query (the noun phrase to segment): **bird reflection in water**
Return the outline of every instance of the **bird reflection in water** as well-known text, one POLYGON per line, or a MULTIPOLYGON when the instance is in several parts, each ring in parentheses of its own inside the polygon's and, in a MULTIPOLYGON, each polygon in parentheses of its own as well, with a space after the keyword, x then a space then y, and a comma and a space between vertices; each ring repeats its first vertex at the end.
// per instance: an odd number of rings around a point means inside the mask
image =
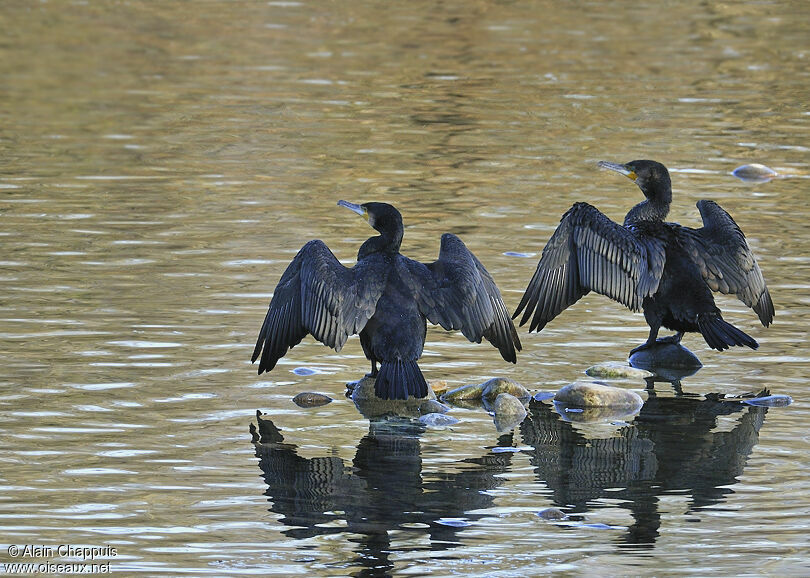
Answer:
MULTIPOLYGON (((391 531, 427 534, 432 551, 451 548, 459 544, 457 534, 467 523, 484 516, 468 512, 493 507, 493 497, 484 491, 503 485, 504 479, 498 476, 510 469, 513 453, 487 453, 480 457, 461 460, 462 468, 457 472, 423 472, 420 439, 425 427, 419 422, 386 420, 370 422, 369 432, 360 441, 351 464, 336 456, 305 458, 299 455, 295 444, 285 443, 283 434, 269 418, 257 411, 258 429, 251 424, 251 434, 267 489, 265 493, 272 504, 270 510, 283 516, 280 521, 289 527, 283 534, 296 539, 339 533, 358 535, 357 559, 351 564, 364 568, 358 575, 377 575, 394 569, 388 554, 393 550, 398 552, 424 550, 427 546, 423 543, 392 548, 391 531)), ((498 437, 497 446, 512 446, 512 434, 498 437)))
POLYGON ((587 426, 563 421, 549 404, 532 400, 528 417, 520 426, 524 443, 533 446, 531 458, 537 478, 551 489, 554 504, 569 513, 582 513, 600 505, 600 500, 609 499, 602 507, 614 507, 617 502, 629 510, 634 520, 620 540, 625 547, 652 547, 660 533, 661 519, 659 495, 688 493, 691 497, 689 511, 693 513, 722 502, 734 490, 728 487, 736 483, 758 438, 768 408, 743 405, 738 402, 722 401, 709 394, 706 399, 686 396, 660 397, 648 386, 649 397, 632 423, 615 429, 610 437, 592 437, 587 426), (731 431, 718 431, 718 417, 739 414, 731 431))

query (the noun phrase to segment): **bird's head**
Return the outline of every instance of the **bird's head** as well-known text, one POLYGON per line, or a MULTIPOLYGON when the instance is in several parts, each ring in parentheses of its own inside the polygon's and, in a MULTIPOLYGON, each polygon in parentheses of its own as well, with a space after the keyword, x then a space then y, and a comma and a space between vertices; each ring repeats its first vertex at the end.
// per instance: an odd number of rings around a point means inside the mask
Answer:
POLYGON ((369 222, 370 226, 379 232, 384 235, 401 236, 403 228, 402 217, 398 210, 390 204, 377 202, 371 202, 360 204, 353 203, 343 200, 339 200, 338 205, 345 207, 364 217, 369 222))
POLYGON ((635 182, 649 200, 670 203, 671 199, 671 182, 668 170, 663 164, 650 160, 634 160, 624 164, 602 161, 598 163, 600 167, 615 171, 626 176, 635 182))

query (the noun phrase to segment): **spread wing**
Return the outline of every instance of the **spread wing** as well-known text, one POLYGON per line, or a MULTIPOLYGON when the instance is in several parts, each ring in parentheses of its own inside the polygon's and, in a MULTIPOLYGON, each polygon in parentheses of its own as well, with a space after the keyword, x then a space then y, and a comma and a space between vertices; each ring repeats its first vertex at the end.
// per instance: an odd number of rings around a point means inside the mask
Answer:
POLYGON ((702 200, 697 203, 704 225, 700 230, 684 227, 676 228, 679 240, 698 267, 707 284, 712 290, 727 294, 733 294, 756 312, 762 324, 767 327, 772 321, 774 314, 774 306, 760 268, 742 232, 731 216, 715 202, 708 200, 702 200))
POLYGON ((633 310, 639 310, 644 298, 655 293, 662 274, 665 260, 665 248, 663 242, 648 236, 641 237, 631 228, 626 228, 614 222, 589 203, 576 203, 563 216, 558 227, 544 249, 536 270, 513 316, 514 319, 525 309, 520 325, 524 324, 531 318, 530 331, 540 330, 560 313, 591 290, 607 296, 633 310))
POLYGON ((344 267, 321 240, 307 242, 296 255, 283 274, 275 290, 259 334, 251 360, 255 361, 261 355, 258 373, 271 370, 290 348, 294 347, 309 333, 322 343, 339 351, 349 336, 360 331, 374 312, 385 283, 387 272, 382 264, 373 258, 364 259, 351 268, 344 267))
POLYGON ((447 233, 442 236, 439 257, 434 263, 424 264, 408 259, 399 260, 400 275, 414 295, 420 310, 432 323, 440 325, 447 330, 460 330, 470 341, 480 343, 484 337, 497 348, 506 361, 516 363, 516 351, 522 349, 517 333, 498 289, 492 277, 481 263, 457 236, 447 233))

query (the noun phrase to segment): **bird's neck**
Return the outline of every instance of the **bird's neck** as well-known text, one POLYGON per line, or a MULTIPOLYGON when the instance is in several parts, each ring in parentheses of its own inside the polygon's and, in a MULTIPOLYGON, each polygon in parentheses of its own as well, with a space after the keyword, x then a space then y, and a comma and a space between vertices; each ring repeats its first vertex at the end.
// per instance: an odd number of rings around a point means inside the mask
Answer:
POLYGON ((627 224, 640 221, 663 221, 668 215, 670 204, 669 200, 661 199, 647 199, 633 207, 627 214, 624 221, 627 224))
POLYGON ((358 252, 358 260, 372 253, 398 253, 401 245, 402 237, 401 233, 393 235, 383 234, 367 239, 361 246, 358 252))

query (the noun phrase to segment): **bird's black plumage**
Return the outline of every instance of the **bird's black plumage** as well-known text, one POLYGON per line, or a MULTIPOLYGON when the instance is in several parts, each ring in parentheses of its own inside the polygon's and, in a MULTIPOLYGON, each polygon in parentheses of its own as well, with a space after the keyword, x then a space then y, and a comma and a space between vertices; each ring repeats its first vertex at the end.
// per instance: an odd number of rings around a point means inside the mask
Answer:
POLYGON ((762 324, 767 327, 773 319, 774 306, 760 269, 741 231, 730 215, 713 201, 701 200, 697 205, 703 220, 703 228, 695 229, 664 221, 669 211, 672 193, 669 172, 661 163, 648 160, 636 160, 623 165, 602 161, 599 166, 619 172, 633 179, 647 198, 627 212, 623 225, 614 222, 589 203, 577 202, 565 214, 543 251, 542 257, 513 317, 523 312, 521 326, 531 319, 529 331, 540 330, 565 309, 592 290, 607 296, 633 310, 643 309, 650 331, 648 341, 633 352, 654 345, 661 325, 678 333, 665 341, 678 343, 685 331, 699 331, 711 348, 722 350, 737 344, 757 348, 757 341, 723 320, 710 291, 734 294, 757 313, 762 324))
POLYGON ((521 346, 513 324, 491 275, 456 235, 443 234, 438 260, 424 265, 399 253, 404 231, 401 214, 390 204, 372 202, 361 205, 340 201, 342 205, 364 216, 380 234, 365 241, 358 251, 357 263, 352 267, 344 267, 321 240, 309 241, 296 255, 283 274, 275 290, 252 356, 252 362, 260 357, 258 372, 271 371, 281 357, 310 333, 319 341, 339 351, 351 334, 359 333, 363 352, 371 362, 377 396, 386 399, 406 399, 410 396, 423 397, 428 393, 427 384, 416 362, 422 353, 426 335, 426 319, 448 330, 459 330, 471 341, 479 343, 485 338, 498 348, 503 358, 513 363, 521 346))

